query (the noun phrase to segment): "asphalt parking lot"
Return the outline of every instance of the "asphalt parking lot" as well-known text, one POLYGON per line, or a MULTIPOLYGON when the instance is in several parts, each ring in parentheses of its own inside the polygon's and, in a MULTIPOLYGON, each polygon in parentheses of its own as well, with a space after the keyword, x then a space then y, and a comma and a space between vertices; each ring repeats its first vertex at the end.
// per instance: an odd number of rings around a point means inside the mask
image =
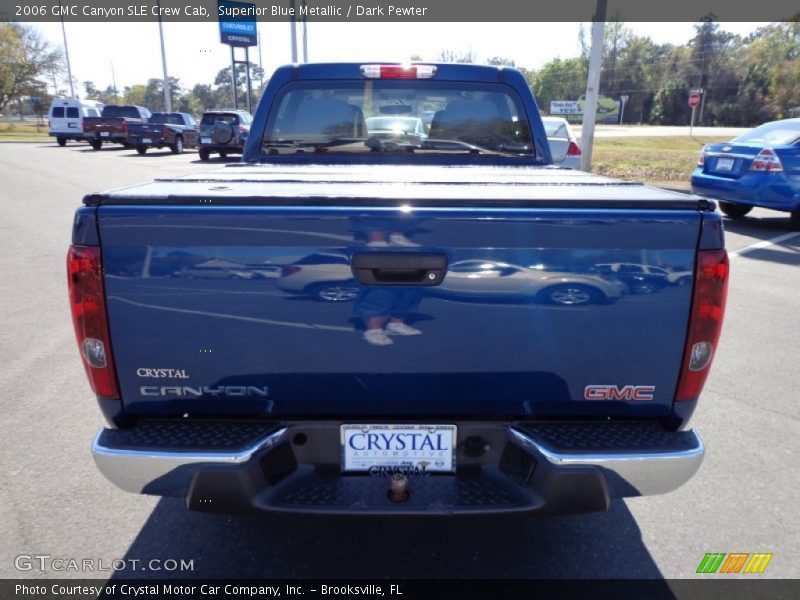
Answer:
MULTIPOLYGON (((800 495, 800 428, 797 360, 800 346, 800 233, 791 232, 786 215, 758 209, 742 222, 726 221, 728 249, 734 251, 728 309, 719 354, 693 423, 707 443, 707 457, 698 475, 674 494, 616 502, 608 513, 556 518, 380 520, 219 516, 187 512, 180 500, 130 495, 115 488, 96 471, 88 447, 102 422, 76 352, 66 295, 64 258, 70 235, 72 215, 85 193, 129 185, 159 176, 180 175, 219 167, 219 162, 201 163, 195 153, 151 152, 144 156, 122 149, 91 150, 87 145, 44 143, 4 143, 0 145, 2 320, 0 384, 4 390, 0 418, 0 540, 0 577, 81 576, 80 572, 16 571, 15 557, 25 553, 67 558, 194 559, 193 577, 441 578, 628 577, 655 578, 692 577, 705 552, 771 552, 775 555, 763 577, 799 577, 800 533, 797 499, 800 495)), ((167 574, 126 571, 127 576, 167 574)))

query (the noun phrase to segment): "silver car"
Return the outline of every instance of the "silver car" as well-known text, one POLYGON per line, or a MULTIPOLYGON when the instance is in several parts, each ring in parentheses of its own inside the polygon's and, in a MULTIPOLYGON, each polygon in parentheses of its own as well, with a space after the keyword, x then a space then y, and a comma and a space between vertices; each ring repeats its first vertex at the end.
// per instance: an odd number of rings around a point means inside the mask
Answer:
POLYGON ((573 169, 580 169, 581 153, 580 146, 569 124, 565 119, 557 117, 542 117, 552 156, 555 165, 573 169))
POLYGON ((449 266, 446 277, 440 286, 430 289, 433 294, 453 298, 491 298, 510 301, 533 298, 552 304, 574 306, 612 301, 621 298, 626 293, 626 285, 618 279, 590 271, 575 271, 563 266, 536 264, 528 267, 489 260, 472 259, 455 262, 449 266))

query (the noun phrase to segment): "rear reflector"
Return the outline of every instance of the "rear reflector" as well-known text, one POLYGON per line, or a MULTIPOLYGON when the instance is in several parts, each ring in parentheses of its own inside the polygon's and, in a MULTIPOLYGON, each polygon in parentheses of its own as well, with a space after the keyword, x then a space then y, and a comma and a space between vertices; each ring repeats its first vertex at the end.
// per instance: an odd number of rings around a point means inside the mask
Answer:
POLYGON ((100 247, 72 245, 68 253, 68 281, 70 305, 77 343, 91 387, 98 396, 114 399, 120 398, 111 351, 103 284, 103 274, 100 247))
POLYGON ((706 381, 717 347, 724 315, 727 295, 729 268, 727 252, 724 250, 699 251, 698 255, 689 327, 680 379, 674 401, 684 401, 698 398, 706 381))
POLYGON ((765 148, 755 157, 750 167, 751 172, 752 171, 781 172, 783 169, 781 161, 771 148, 765 148))
POLYGON ((568 156, 581 156, 581 150, 579 145, 574 141, 570 141, 566 154, 568 156))
POLYGON ((370 65, 362 65, 360 68, 362 75, 367 78, 396 79, 425 79, 434 77, 438 67, 431 65, 386 65, 372 64, 370 65))

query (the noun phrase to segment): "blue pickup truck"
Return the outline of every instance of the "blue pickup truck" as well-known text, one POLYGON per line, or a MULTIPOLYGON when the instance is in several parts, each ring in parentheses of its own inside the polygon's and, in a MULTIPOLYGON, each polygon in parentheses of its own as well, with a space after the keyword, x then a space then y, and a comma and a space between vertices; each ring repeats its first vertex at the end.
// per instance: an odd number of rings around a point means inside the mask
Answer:
POLYGON ((515 69, 453 64, 303 64, 277 69, 257 109, 242 161, 219 170, 88 195, 76 215, 68 261, 70 297, 77 341, 88 378, 108 423, 93 440, 95 464, 111 482, 130 492, 183 497, 191 510, 231 513, 270 511, 337 514, 408 515, 532 512, 573 513, 603 510, 616 498, 669 492, 690 479, 705 455, 700 436, 688 427, 717 347, 727 292, 728 266, 720 217, 706 199, 553 167, 537 105, 522 75, 515 69), (631 289, 607 264, 641 265, 683 275, 645 292, 631 289), (371 135, 370 117, 422 119, 424 132, 371 135), (301 293, 332 282, 350 293, 301 293))

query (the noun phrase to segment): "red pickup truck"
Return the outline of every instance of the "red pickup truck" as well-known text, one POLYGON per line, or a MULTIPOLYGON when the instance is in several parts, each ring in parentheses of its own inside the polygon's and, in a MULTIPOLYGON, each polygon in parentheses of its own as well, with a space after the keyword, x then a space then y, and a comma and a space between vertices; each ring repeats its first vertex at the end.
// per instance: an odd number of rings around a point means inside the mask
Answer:
POLYGON ((151 116, 151 111, 144 107, 133 105, 106 105, 103 109, 100 117, 83 118, 83 125, 84 138, 88 141, 94 150, 100 150, 104 143, 119 143, 127 147, 128 125, 132 123, 147 123, 151 116))

